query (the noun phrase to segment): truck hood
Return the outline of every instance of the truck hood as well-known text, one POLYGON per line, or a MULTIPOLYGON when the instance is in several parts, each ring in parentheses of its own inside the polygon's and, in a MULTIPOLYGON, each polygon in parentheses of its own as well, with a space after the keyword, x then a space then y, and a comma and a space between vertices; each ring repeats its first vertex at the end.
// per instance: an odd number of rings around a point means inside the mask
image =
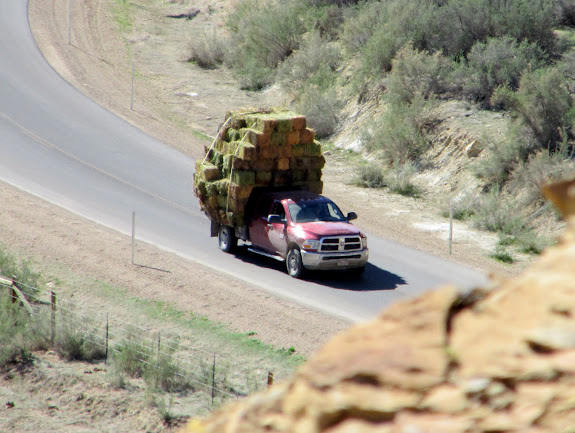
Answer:
POLYGON ((295 224, 298 228, 310 234, 318 237, 329 236, 352 235, 359 235, 360 233, 359 229, 350 223, 340 222, 310 222, 308 223, 301 223, 295 224))

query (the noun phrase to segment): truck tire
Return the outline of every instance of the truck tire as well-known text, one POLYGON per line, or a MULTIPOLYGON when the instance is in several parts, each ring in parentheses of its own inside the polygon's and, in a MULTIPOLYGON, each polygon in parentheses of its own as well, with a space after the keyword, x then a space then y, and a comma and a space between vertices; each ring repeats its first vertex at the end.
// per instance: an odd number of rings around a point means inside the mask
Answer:
POLYGON ((286 265, 288 274, 292 277, 297 278, 302 278, 305 272, 305 269, 303 265, 301 254, 300 250, 297 248, 293 248, 289 250, 286 259, 286 265))
POLYGON ((230 253, 234 251, 237 246, 238 241, 234 233, 234 229, 228 226, 220 225, 218 232, 218 244, 220 249, 226 253, 230 253))

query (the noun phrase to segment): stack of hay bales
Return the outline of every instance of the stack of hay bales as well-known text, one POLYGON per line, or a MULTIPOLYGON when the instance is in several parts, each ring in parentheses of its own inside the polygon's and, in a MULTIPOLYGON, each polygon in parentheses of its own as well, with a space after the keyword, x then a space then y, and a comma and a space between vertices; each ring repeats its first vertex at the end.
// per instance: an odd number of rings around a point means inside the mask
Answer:
POLYGON ((302 189, 322 193, 321 171, 325 163, 320 144, 315 138, 315 132, 307 127, 305 117, 289 111, 259 111, 228 112, 216 139, 210 148, 206 150, 205 159, 196 161, 196 172, 194 176, 194 191, 200 201, 201 208, 213 222, 240 228, 244 223, 244 211, 251 193, 255 187, 287 188, 302 189))

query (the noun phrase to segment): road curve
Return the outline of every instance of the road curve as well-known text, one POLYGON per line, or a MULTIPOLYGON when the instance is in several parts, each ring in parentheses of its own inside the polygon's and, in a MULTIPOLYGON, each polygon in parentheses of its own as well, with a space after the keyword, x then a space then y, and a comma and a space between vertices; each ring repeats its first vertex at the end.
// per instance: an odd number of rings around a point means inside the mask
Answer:
POLYGON ((484 274, 368 234, 370 246, 370 262, 364 276, 359 280, 339 275, 312 274, 307 281, 295 280, 286 275, 281 263, 250 254, 241 247, 237 255, 227 255, 218 250, 214 239, 210 238, 208 220, 200 211, 191 186, 194 161, 151 137, 104 109, 71 86, 48 65, 34 41, 27 18, 27 0, 13 0, 0 2, 0 179, 77 214, 126 234, 131 233, 132 213, 136 212, 137 238, 198 262, 280 296, 352 321, 369 319, 394 300, 416 295, 444 283, 451 282, 463 288, 485 283, 484 274))

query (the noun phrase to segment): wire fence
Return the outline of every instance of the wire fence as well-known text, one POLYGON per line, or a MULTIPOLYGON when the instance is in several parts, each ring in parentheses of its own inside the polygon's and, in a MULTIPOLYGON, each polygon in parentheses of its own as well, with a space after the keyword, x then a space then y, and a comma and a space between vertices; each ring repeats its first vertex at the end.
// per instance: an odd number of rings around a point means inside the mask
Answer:
POLYGON ((273 373, 268 370, 250 365, 243 366, 235 359, 184 343, 181 338, 176 338, 168 332, 127 323, 121 323, 119 318, 113 320, 110 314, 93 308, 80 307, 70 299, 59 298, 54 290, 42 290, 17 281, 15 277, 9 278, 0 276, 0 288, 4 287, 9 291, 12 303, 26 310, 27 314, 45 325, 40 327, 52 346, 57 348, 71 359, 80 359, 79 350, 89 348, 91 359, 103 359, 106 364, 122 363, 123 371, 134 377, 145 377, 154 384, 168 391, 180 390, 184 388, 205 393, 212 405, 225 400, 243 397, 273 382, 273 373))

